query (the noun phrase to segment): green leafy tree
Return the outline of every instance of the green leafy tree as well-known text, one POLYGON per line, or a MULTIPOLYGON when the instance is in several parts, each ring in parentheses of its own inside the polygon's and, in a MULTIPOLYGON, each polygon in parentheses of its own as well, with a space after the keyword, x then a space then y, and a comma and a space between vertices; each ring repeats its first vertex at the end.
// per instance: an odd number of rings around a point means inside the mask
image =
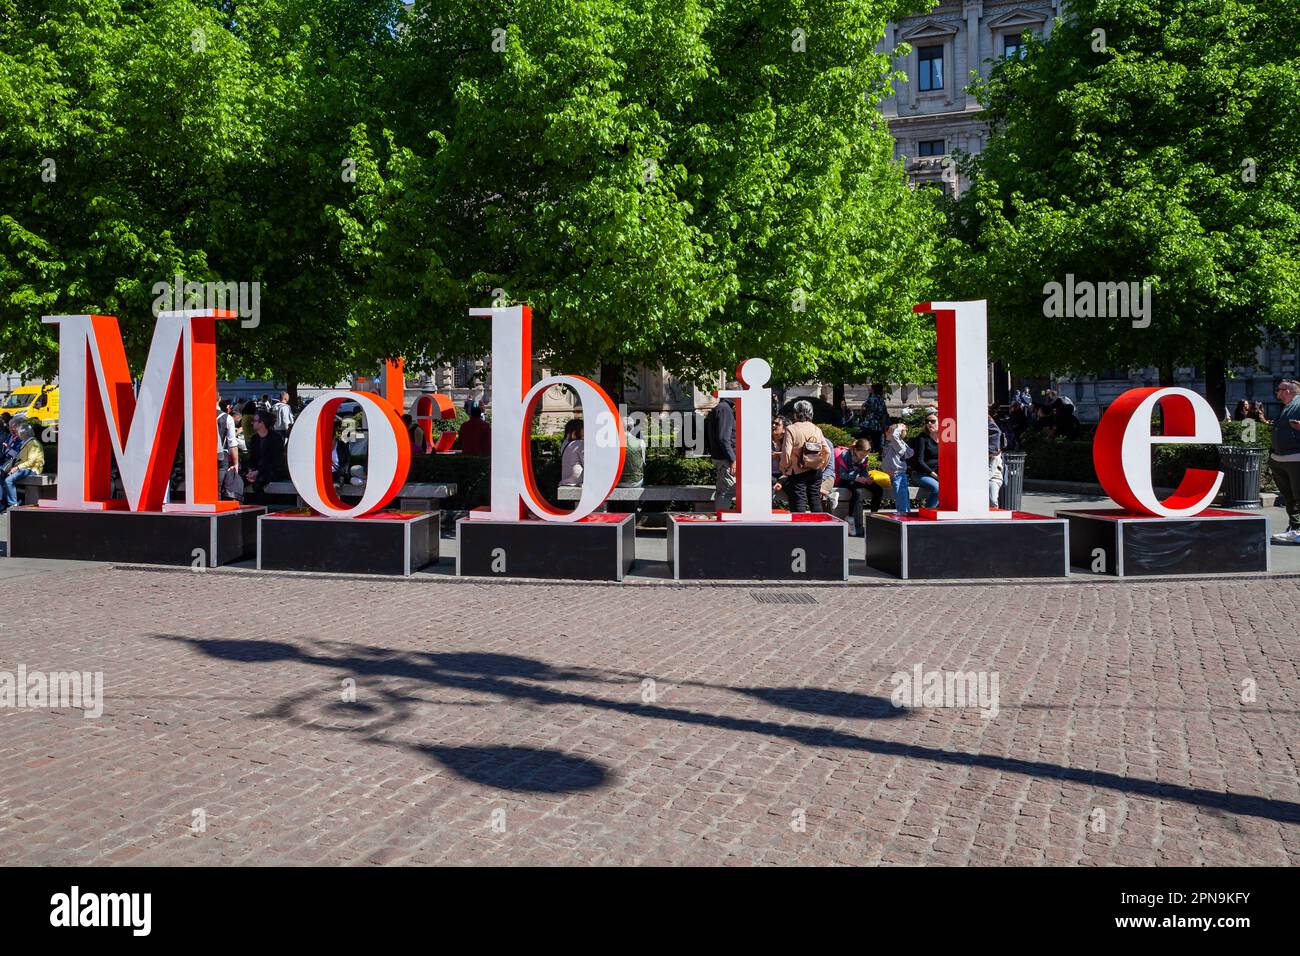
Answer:
POLYGON ((943 255, 942 282, 968 296, 990 299, 993 353, 1020 371, 1087 373, 1113 367, 1158 367, 1167 383, 1178 364, 1205 368, 1211 402, 1223 405, 1225 364, 1250 362, 1267 329, 1296 329, 1300 317, 1300 49, 1300 5, 1294 0, 1079 0, 1045 43, 1030 43, 1026 58, 1001 65, 977 88, 995 132, 984 152, 966 165, 975 185, 951 210, 951 236, 943 255), (1048 283, 1065 283, 1068 273, 1078 282, 1151 282, 1151 315, 1104 318, 1046 318, 1044 308, 1048 283))
POLYGON ((225 373, 327 384, 380 357, 366 352, 348 293, 363 277, 329 208, 350 199, 357 189, 345 176, 357 126, 382 127, 375 90, 385 82, 383 65, 395 42, 400 6, 395 0, 354 0, 341 4, 310 0, 52 0, 39 4, 0 1, 0 365, 49 376, 56 368, 56 344, 38 317, 52 313, 104 312, 119 315, 130 358, 142 363, 151 333, 156 284, 173 281, 259 283, 258 324, 250 328, 222 322, 219 353, 225 373))
POLYGON ((654 363, 700 383, 747 356, 767 358, 778 382, 804 381, 830 366, 910 373, 930 351, 926 321, 911 314, 933 257, 934 205, 908 186, 877 108, 891 70, 887 57, 873 51, 885 23, 908 4, 819 0, 486 0, 420 0, 402 37, 402 66, 391 75, 392 124, 383 134, 357 132, 366 159, 356 200, 334 211, 370 278, 356 302, 373 350, 423 352, 426 361, 486 349, 489 324, 465 317, 467 307, 525 301, 534 307, 537 343, 560 368, 597 369, 617 392, 623 366, 654 363))

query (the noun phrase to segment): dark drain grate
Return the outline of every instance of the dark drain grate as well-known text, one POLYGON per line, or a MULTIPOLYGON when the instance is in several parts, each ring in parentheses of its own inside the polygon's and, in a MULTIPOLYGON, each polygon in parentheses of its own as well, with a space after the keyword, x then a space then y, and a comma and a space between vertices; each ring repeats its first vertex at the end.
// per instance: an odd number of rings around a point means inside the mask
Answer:
POLYGON ((756 603, 765 604, 818 604, 817 598, 811 594, 804 592, 760 591, 751 591, 751 596, 756 603))

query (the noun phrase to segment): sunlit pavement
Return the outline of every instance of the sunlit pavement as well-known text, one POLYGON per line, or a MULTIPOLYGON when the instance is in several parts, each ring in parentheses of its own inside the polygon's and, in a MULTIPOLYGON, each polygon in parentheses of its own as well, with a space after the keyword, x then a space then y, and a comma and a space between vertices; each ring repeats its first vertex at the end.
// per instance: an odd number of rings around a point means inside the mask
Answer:
POLYGON ((1070 583, 840 586, 801 587, 533 584, 461 581, 435 573, 394 581, 0 560, 8 591, 0 644, 0 672, 102 671, 105 703, 98 719, 71 708, 0 706, 0 858, 10 863, 889 863, 1280 864, 1300 862, 1300 784, 1297 780, 1300 580, 1257 576, 1176 582, 1118 581, 1076 576, 1070 583), (894 707, 896 687, 961 670, 983 681, 984 700, 920 699, 915 707, 894 707))

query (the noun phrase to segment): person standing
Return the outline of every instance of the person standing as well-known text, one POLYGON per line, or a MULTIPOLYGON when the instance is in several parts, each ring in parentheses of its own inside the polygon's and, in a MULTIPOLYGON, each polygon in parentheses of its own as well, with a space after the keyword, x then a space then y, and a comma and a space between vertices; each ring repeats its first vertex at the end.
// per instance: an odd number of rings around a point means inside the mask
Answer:
POLYGON ((1273 424, 1270 460, 1270 469, 1280 494, 1284 498, 1288 521, 1287 529, 1271 537, 1277 544, 1300 545, 1300 382, 1285 379, 1277 387, 1275 394, 1283 406, 1273 424))
POLYGON ((883 383, 872 383, 870 392, 863 406, 861 421, 860 436, 868 439, 874 448, 882 448, 882 441, 883 431, 888 419, 887 407, 884 397, 884 388, 883 383))
POLYGON ((901 515, 910 514, 910 491, 907 460, 915 454, 914 449, 906 443, 907 427, 905 423, 899 422, 886 429, 882 450, 882 469, 889 475, 896 513, 901 515))
POLYGON ((823 511, 820 487, 823 472, 828 463, 827 442, 822 432, 813 422, 813 409, 811 403, 801 399, 793 407, 793 421, 785 430, 782 448, 781 473, 789 476, 784 484, 791 503, 791 511, 797 513, 810 512, 819 513, 823 511))
POLYGON ((461 452, 466 455, 489 455, 491 451, 491 427, 484 419, 482 403, 471 399, 466 404, 468 419, 459 427, 458 438, 461 452))
POLYGON ((239 476, 239 442, 234 418, 228 410, 227 404, 219 401, 216 421, 217 429, 218 497, 224 500, 242 500, 242 482, 239 476))
POLYGON ((274 415, 274 424, 273 429, 283 440, 287 441, 291 429, 294 423, 295 417, 290 402, 290 396, 288 392, 282 392, 279 401, 272 406, 272 411, 274 415))
MULTIPOLYGON (((734 507, 736 480, 735 470, 736 442, 736 421, 731 400, 723 398, 709 411, 704 424, 704 438, 705 452, 710 456, 715 468, 715 511, 729 511, 734 507)), ((736 390, 739 386, 738 382, 728 381, 728 390, 736 390)))
POLYGON ((989 491, 989 501, 990 507, 996 509, 999 505, 1000 492, 1004 479, 1004 463, 1002 452, 1006 446, 1006 439, 994 418, 995 406, 990 406, 988 413, 989 491))

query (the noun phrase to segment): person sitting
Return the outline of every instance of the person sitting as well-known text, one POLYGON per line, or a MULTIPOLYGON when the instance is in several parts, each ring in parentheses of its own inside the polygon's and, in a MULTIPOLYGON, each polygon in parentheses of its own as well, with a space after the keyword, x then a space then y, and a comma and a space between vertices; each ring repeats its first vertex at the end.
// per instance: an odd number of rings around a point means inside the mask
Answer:
POLYGON ((644 469, 647 451, 647 445, 644 439, 637 435, 631 418, 625 420, 625 435, 626 449, 623 468, 618 484, 619 487, 641 487, 644 482, 644 469))
POLYGON ((17 425, 17 433, 20 443, 18 454, 3 472, 2 496, 0 496, 0 513, 18 504, 16 482, 32 474, 41 474, 44 469, 44 450, 40 441, 35 438, 31 425, 24 421, 17 425))
POLYGON ((914 476, 919 487, 918 495, 923 491, 926 496, 924 507, 933 509, 939 506, 939 485, 937 471, 939 464, 938 421, 937 411, 926 415, 924 431, 911 444, 915 453, 908 461, 909 472, 914 476))
POLYGON ((847 447, 836 449, 834 459, 835 487, 849 491, 849 511, 852 524, 851 536, 861 537, 864 533, 862 514, 862 501, 864 493, 870 495, 870 512, 875 513, 879 510, 883 496, 883 489, 871 476, 868 458, 872 449, 869 440, 860 437, 847 447))
POLYGON ((773 488, 773 507, 788 508, 789 500, 784 485, 788 477, 782 473, 781 464, 783 442, 786 428, 789 423, 783 415, 774 415, 772 421, 771 437, 772 441, 772 454, 771 473, 773 488))
POLYGON ((273 412, 266 410, 258 410, 254 417, 253 424, 254 436, 249 442, 248 467, 244 475, 246 486, 245 501, 255 503, 265 503, 265 489, 269 483, 289 480, 285 442, 283 437, 273 429, 277 418, 273 412))
POLYGON ((21 419, 11 418, 7 423, 8 432, 0 445, 0 474, 6 471, 16 459, 22 446, 22 440, 20 436, 21 419))
POLYGON ((472 400, 467 403, 468 419, 460 426, 458 437, 461 452, 466 455, 489 455, 491 451, 491 427, 483 418, 483 408, 480 402, 472 400))
POLYGON ((583 419, 575 418, 566 423, 561 448, 561 486, 581 486, 585 459, 584 432, 583 419))

